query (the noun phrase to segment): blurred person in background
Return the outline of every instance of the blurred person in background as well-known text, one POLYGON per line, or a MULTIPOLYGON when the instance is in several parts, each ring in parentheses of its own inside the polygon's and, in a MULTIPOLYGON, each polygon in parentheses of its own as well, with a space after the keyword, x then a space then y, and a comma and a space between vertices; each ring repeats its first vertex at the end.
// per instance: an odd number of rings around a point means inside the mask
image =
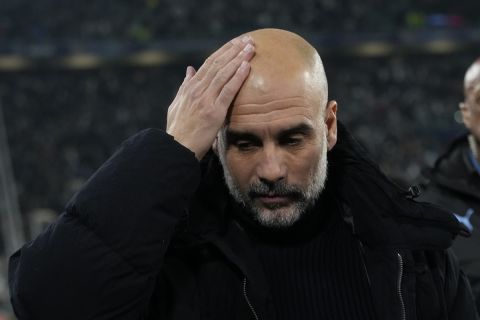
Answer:
POLYGON ((316 50, 300 36, 283 30, 263 29, 233 40, 211 55, 198 70, 188 66, 184 81, 168 111, 166 131, 150 128, 133 136, 96 172, 70 202, 64 214, 43 233, 12 256, 10 263, 10 287, 13 307, 19 319, 357 319, 477 319, 469 284, 448 249, 454 237, 466 231, 461 223, 441 209, 414 201, 391 183, 337 119, 337 102, 328 99, 328 85, 322 62, 316 50))
POLYGON ((459 105, 465 126, 468 132, 453 142, 444 155, 437 160, 433 168, 426 173, 426 188, 418 200, 426 201, 438 204, 452 211, 460 222, 464 224, 472 234, 470 238, 459 238, 453 243, 453 248, 462 268, 469 278, 477 303, 477 309, 480 309, 480 152, 480 57, 467 70, 464 80, 464 101, 459 105))

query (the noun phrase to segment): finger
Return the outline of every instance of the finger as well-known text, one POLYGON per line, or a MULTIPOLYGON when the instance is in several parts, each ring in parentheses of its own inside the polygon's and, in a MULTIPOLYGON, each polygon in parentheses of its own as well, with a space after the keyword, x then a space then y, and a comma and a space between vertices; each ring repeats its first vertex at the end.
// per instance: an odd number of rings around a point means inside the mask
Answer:
POLYGON ((185 78, 184 78, 182 83, 179 88, 177 95, 184 91, 186 87, 189 80, 194 76, 196 72, 194 68, 191 66, 187 66, 186 71, 185 78))
POLYGON ((188 66, 185 72, 185 78, 183 78, 183 81, 178 90, 178 92, 183 92, 181 91, 185 90, 185 87, 188 81, 194 76, 196 72, 194 67, 190 66, 188 66))
POLYGON ((204 77, 210 67, 214 62, 219 57, 227 51, 236 45, 238 45, 238 40, 234 39, 228 42, 208 57, 199 69, 197 73, 197 79, 200 80, 204 77))
POLYGON ((195 74, 196 73, 195 69, 191 66, 187 66, 186 70, 185 77, 182 83, 182 86, 184 86, 186 82, 192 78, 195 74))
POLYGON ((233 46, 227 51, 212 62, 210 60, 209 63, 206 67, 208 68, 204 77, 205 83, 210 83, 212 80, 221 69, 227 65, 234 59, 246 48, 252 45, 251 37, 245 36, 242 40, 242 42, 233 46))
POLYGON ((247 77, 250 71, 250 63, 247 61, 242 61, 241 65, 236 71, 234 75, 222 89, 215 103, 217 105, 221 105, 228 109, 234 98, 238 92, 243 83, 247 77))
POLYGON ((196 73, 196 71, 193 66, 188 66, 186 70, 186 75, 185 80, 187 81, 193 77, 196 73))
POLYGON ((215 75, 217 71, 232 59, 249 43, 253 44, 253 40, 250 36, 246 35, 241 38, 236 38, 227 43, 208 58, 198 71, 196 77, 199 81, 204 79, 207 84, 215 75))
POLYGON ((215 95, 219 94, 222 89, 235 74, 238 69, 243 61, 249 61, 253 57, 255 53, 253 45, 248 44, 230 63, 226 65, 220 70, 217 73, 207 89, 208 90, 215 95))

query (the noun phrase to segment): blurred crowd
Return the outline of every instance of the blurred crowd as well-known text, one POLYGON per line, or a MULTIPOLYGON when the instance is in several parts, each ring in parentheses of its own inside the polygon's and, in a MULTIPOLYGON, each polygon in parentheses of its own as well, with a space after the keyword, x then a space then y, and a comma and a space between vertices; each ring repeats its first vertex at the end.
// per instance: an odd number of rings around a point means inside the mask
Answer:
POLYGON ((465 69, 475 57, 475 53, 454 55, 438 56, 432 55, 418 56, 414 55, 383 58, 345 59, 338 60, 326 58, 325 65, 329 81, 331 97, 340 101, 339 118, 346 122, 356 136, 366 147, 388 175, 403 185, 415 184, 423 168, 432 164, 452 138, 462 132, 457 105, 463 98, 463 77, 465 69))
MULTIPOLYGON (((146 127, 164 127, 167 108, 184 76, 186 62, 153 68, 109 68, 86 71, 38 70, 0 74, 0 103, 4 113, 22 212, 27 213, 40 208, 48 208, 59 212, 72 195, 125 138, 146 127)), ((455 121, 455 113, 462 94, 462 79, 464 70, 474 58, 472 54, 463 53, 455 56, 408 56, 353 59, 327 55, 324 60, 330 87, 330 98, 339 101, 339 118, 343 120, 390 176, 407 184, 413 182, 425 165, 430 165, 442 150, 447 142, 461 131, 461 125, 455 121)))
POLYGON ((0 74, 0 103, 3 109, 10 145, 13 165, 23 213, 27 213, 36 208, 52 208, 59 211, 66 202, 85 180, 106 158, 123 139, 145 127, 163 127, 166 108, 175 93, 175 89, 183 79, 183 71, 173 66, 157 69, 121 69, 78 72, 55 70, 6 74, 0 74))
POLYGON ((466 0, 451 1, 443 0, 401 0, 388 2, 377 0, 356 1, 352 0, 316 0, 290 1, 264 0, 222 1, 210 0, 200 1, 178 0, 149 0, 135 1, 117 0, 70 2, 51 0, 34 1, 22 0, 3 1, 0 10, 0 39, 30 43, 38 43, 49 41, 121 40, 125 41, 144 42, 159 38, 232 35, 249 29, 273 26, 304 32, 344 33, 349 32, 395 32, 406 29, 419 29, 473 27, 480 26, 477 14, 480 10, 480 3, 466 0))

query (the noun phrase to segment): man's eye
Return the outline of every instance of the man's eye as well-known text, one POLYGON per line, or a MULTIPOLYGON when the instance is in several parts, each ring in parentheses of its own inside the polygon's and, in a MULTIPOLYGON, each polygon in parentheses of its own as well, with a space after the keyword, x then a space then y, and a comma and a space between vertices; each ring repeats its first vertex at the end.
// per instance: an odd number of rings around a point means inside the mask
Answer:
POLYGON ((254 142, 248 141, 237 141, 235 144, 236 147, 241 151, 247 151, 251 150, 257 146, 254 142))
POLYGON ((282 144, 289 146, 297 146, 302 144, 304 139, 301 137, 288 137, 284 139, 283 138, 282 144))

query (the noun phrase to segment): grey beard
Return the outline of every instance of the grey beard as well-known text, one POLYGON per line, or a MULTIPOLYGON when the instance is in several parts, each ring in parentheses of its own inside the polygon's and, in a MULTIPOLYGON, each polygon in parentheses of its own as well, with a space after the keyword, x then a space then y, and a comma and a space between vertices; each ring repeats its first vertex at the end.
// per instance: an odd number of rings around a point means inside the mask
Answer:
POLYGON ((309 207, 313 206, 321 193, 324 189, 327 176, 327 143, 326 136, 322 142, 322 151, 315 171, 310 174, 308 178, 308 184, 304 187, 296 185, 290 185, 282 181, 269 184, 260 181, 248 186, 246 190, 242 191, 237 183, 232 176, 226 163, 225 154, 226 151, 223 139, 219 138, 219 156, 223 169, 225 181, 230 193, 235 200, 246 208, 261 225, 269 227, 280 228, 289 227, 299 220, 309 207), (270 192, 282 196, 288 196, 292 199, 292 203, 287 207, 260 207, 255 202, 255 196, 269 193, 270 192))

